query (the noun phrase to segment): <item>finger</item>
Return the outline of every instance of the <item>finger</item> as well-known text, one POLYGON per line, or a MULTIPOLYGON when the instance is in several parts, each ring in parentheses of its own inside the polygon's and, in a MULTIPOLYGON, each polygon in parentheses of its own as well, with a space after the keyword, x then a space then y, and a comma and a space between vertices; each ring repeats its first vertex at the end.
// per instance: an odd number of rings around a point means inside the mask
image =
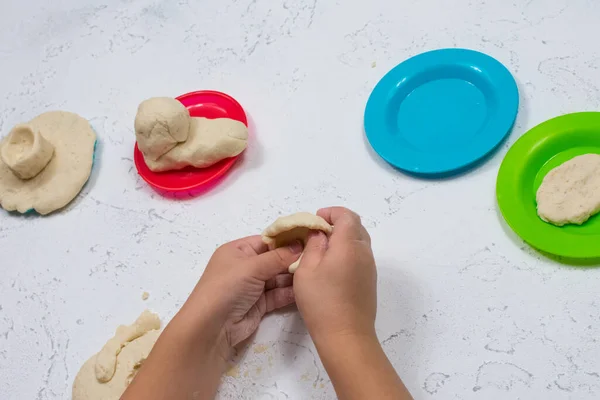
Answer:
POLYGON ((265 286, 265 290, 270 290, 275 288, 291 286, 293 282, 293 275, 292 275, 288 273, 286 274, 282 274, 278 275, 273 278, 266 281, 265 286))
POLYGON ((287 306, 294 303, 295 299, 292 285, 284 288, 276 288, 265 292, 265 313, 268 313, 280 308, 287 306))
POLYGON ((311 231, 309 234, 306 246, 305 246, 299 268, 306 268, 304 267, 312 268, 316 267, 321 261, 324 256, 328 246, 328 240, 327 236, 324 232, 320 231, 311 231))
POLYGON ((371 237, 369 233, 365 227, 363 225, 361 230, 362 234, 363 235, 361 235, 368 244, 371 245, 371 237))
POLYGON ((268 248, 266 244, 262 241, 262 237, 259 235, 255 235, 233 241, 228 244, 234 246, 241 251, 246 255, 250 257, 258 255, 267 252, 268 248))
POLYGON ((356 213, 351 210, 347 208, 338 206, 330 207, 320 209, 317 211, 317 215, 322 217, 328 222, 333 225, 335 225, 336 221, 340 219, 349 217, 357 221, 360 221, 360 217, 356 213))
POLYGON ((332 235, 332 239, 339 235, 345 239, 356 239, 354 240, 366 239, 365 234, 366 231, 362 225, 360 217, 352 211, 343 207, 331 207, 318 210, 317 214, 334 226, 332 235))
POLYGON ((280 274, 286 273, 290 265, 297 260, 302 252, 303 248, 302 244, 299 242, 294 242, 287 246, 268 251, 253 258, 252 259, 252 272, 255 277, 264 281, 266 281, 280 274))

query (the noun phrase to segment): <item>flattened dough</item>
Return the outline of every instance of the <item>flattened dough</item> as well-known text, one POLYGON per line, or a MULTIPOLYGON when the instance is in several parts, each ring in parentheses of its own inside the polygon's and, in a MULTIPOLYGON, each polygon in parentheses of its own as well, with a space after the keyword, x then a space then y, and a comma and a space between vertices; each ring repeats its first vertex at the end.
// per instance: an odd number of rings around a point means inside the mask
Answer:
POLYGON ((135 339, 143 335, 150 330, 155 330, 160 328, 160 318, 146 309, 131 326, 122 325, 117 328, 115 336, 108 341, 97 355, 95 369, 96 379, 100 382, 104 383, 110 381, 114 375, 117 363, 117 358, 123 347, 135 339))
MULTIPOLYGON (((32 130, 38 131, 46 140, 54 146, 53 156, 41 171, 31 179, 24 180, 15 175, 0 157, 0 205, 8 211, 16 211, 23 213, 33 208, 40 214, 44 215, 64 207, 77 196, 88 179, 92 168, 96 135, 88 121, 76 114, 62 111, 54 111, 39 115, 28 123, 32 130)), ((2 147, 8 139, 8 135, 0 144, 2 147)))
POLYGON ((124 392, 135 376, 139 368, 148 356, 160 334, 159 330, 154 330, 149 332, 128 344, 122 351, 118 358, 118 362, 114 377, 108 383, 101 383, 96 380, 94 371, 96 360, 96 356, 92 356, 82 367, 76 377, 73 385, 72 396, 72 400, 118 400, 124 392))
POLYGON ((238 155, 247 147, 248 132, 247 128, 242 122, 226 118, 212 119, 191 117, 189 139, 177 145, 171 150, 154 161, 146 159, 146 163, 151 170, 157 172, 182 169, 188 166, 199 168, 204 168, 212 165, 223 159, 238 155))
MULTIPOLYGON (((322 218, 313 214, 305 212, 300 212, 287 216, 278 218, 275 222, 265 229, 262 235, 263 242, 268 245, 269 249, 273 249, 287 245, 296 240, 300 240, 305 245, 310 230, 318 230, 322 231, 328 235, 332 233, 333 227, 322 218)), ((297 270, 302 256, 288 268, 289 272, 293 274, 297 270)))
POLYGON ((159 327, 154 329, 158 316, 145 310, 131 327, 120 326, 115 337, 119 336, 119 330, 123 328, 127 329, 133 327, 143 318, 142 322, 148 330, 125 344, 115 358, 116 364, 111 379, 104 383, 96 378, 98 362, 101 355, 114 338, 108 341, 102 351, 85 362, 74 380, 72 392, 72 400, 118 400, 131 382, 142 364, 148 356, 160 334, 159 327))
POLYGON ((592 216, 600 211, 600 154, 585 154, 574 158, 553 169, 544 177, 543 181, 536 194, 538 216, 543 220, 558 226, 569 224, 583 224, 592 216))

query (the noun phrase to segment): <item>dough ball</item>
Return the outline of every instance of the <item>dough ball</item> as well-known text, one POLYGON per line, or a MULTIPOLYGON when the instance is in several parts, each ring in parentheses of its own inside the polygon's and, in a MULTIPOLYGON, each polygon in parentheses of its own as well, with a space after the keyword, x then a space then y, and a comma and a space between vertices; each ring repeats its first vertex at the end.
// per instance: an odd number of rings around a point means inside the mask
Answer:
POLYGON ((210 166, 224 159, 238 155, 245 150, 247 145, 248 133, 246 125, 239 121, 227 118, 210 119, 193 117, 191 121, 190 135, 186 141, 179 144, 156 160, 145 159, 146 163, 151 170, 157 172, 182 169, 188 166, 203 168, 210 166))
POLYGON ((44 169, 54 154, 54 146, 46 140, 37 129, 28 124, 19 124, 13 128, 0 148, 0 156, 2 160, 12 171, 18 177, 25 180, 33 178, 44 169))
POLYGON ((553 169, 544 177, 543 181, 536 194, 538 216, 543 220, 558 226, 569 224, 583 224, 592 216, 600 211, 600 154, 585 154, 574 158, 553 169))
POLYGON ((190 116, 188 110, 177 99, 166 97, 158 97, 145 100, 139 105, 134 124, 138 147, 146 159, 155 160, 175 147, 178 143, 186 141, 188 138, 190 127, 190 116))
MULTIPOLYGON (((333 227, 323 218, 313 214, 304 212, 294 214, 279 218, 262 232, 262 238, 263 242, 268 245, 270 250, 287 245, 297 240, 301 241, 305 245, 309 234, 311 230, 318 230, 322 231, 328 235, 332 233, 333 227)), ((295 273, 303 256, 299 256, 301 257, 288 268, 289 273, 295 273)))

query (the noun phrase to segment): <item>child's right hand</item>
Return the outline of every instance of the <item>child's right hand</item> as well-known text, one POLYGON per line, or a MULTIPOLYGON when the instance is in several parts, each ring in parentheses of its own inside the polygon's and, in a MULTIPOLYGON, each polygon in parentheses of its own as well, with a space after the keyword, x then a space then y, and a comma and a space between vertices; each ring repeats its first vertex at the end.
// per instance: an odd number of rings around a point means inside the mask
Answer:
POLYGON ((298 308, 314 341, 323 343, 342 335, 355 335, 361 337, 375 337, 375 322, 377 302, 377 272, 371 248, 370 236, 362 224, 358 215, 348 209, 340 207, 320 209, 317 214, 334 226, 333 232, 329 238, 322 232, 311 232, 299 267, 294 277, 293 287, 298 308))

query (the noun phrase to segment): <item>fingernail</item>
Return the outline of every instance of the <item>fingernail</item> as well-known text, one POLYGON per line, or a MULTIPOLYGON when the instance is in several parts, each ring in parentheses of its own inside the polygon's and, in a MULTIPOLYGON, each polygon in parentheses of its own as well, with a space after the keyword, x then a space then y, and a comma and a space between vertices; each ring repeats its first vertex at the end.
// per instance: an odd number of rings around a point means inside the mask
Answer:
POLYGON ((292 253, 297 254, 297 253, 301 253, 303 249, 303 245, 300 241, 296 241, 289 244, 288 247, 292 253))

